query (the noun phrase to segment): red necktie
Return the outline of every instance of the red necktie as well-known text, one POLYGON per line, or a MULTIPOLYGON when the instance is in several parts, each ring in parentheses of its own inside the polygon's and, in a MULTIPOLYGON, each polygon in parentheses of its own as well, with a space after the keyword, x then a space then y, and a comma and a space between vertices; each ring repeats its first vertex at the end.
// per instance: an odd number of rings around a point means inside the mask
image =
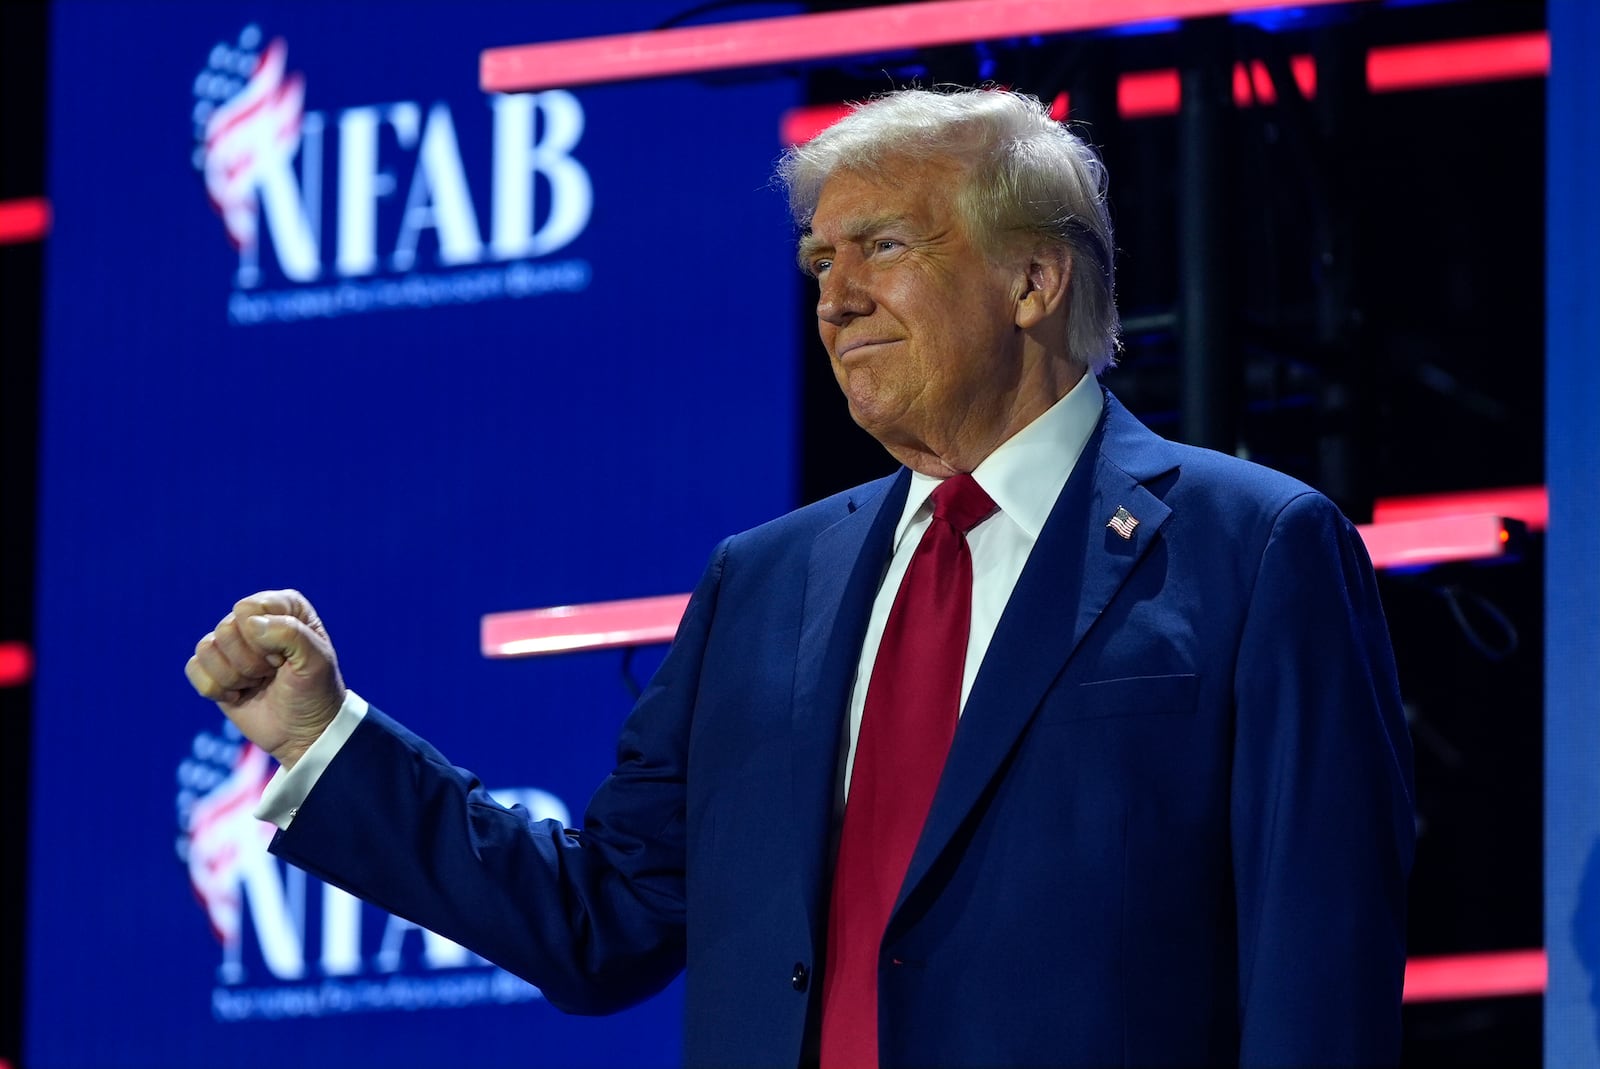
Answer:
POLYGON ((865 1069, 878 1065, 878 985, 880 948, 886 927, 928 813, 956 729, 971 615, 972 560, 964 535, 996 509, 994 503, 968 473, 948 478, 933 493, 934 518, 918 545, 894 601, 872 670, 857 745, 832 888, 821 1023, 821 1069, 865 1069))

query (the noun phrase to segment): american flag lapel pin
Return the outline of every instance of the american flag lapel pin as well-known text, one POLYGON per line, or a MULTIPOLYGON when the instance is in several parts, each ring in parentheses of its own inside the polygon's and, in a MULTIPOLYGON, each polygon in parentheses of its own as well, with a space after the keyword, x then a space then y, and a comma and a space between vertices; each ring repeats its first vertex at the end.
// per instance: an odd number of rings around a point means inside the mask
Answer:
POLYGON ((1115 513, 1107 523, 1107 527, 1112 530, 1124 540, 1131 540, 1135 529, 1139 525, 1139 521, 1124 507, 1119 505, 1115 513))

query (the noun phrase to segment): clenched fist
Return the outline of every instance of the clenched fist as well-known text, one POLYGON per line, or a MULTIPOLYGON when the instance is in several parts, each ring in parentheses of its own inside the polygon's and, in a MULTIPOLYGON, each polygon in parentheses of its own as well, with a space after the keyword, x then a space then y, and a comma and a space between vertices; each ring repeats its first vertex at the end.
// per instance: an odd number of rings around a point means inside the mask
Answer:
POLYGON ((215 700, 230 720, 254 743, 274 756, 284 767, 291 767, 332 721, 343 703, 345 691, 330 638, 309 602, 296 590, 261 592, 240 601, 197 646, 185 669, 189 681, 202 696, 215 700))

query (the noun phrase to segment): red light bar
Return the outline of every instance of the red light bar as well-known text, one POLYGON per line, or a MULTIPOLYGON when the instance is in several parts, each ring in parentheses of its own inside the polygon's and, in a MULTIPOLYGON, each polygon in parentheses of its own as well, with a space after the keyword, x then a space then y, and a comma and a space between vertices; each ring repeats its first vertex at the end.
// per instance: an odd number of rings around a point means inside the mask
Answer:
POLYGON ((41 240, 48 234, 51 222, 50 202, 42 196, 4 201, 0 201, 0 244, 23 243, 41 240))
POLYGON ((1408 960, 1404 983, 1404 1002, 1440 1001, 1543 994, 1547 985, 1547 957, 1543 948, 1476 954, 1415 958, 1408 960))
POLYGON ((746 67, 801 62, 985 40, 1090 30, 1155 20, 1168 20, 1340 2, 1329 0, 1205 0, 1065 0, 931 0, 921 3, 739 21, 700 26, 487 49, 480 56, 480 85, 485 92, 516 92, 746 67))
POLYGON ((1545 531, 1548 525, 1548 495, 1544 486, 1524 486, 1474 491, 1386 498, 1380 499, 1374 504, 1374 524, 1385 524, 1467 513, 1491 513, 1523 522, 1530 531, 1545 531))
POLYGON ((1365 525, 1358 528, 1375 568, 1415 567, 1458 561, 1494 559, 1506 555, 1509 536, 1504 520, 1496 514, 1465 514, 1365 525))
MULTIPOLYGON (((1367 57, 1368 87, 1374 93, 1427 88, 1524 77, 1542 77, 1549 72, 1549 35, 1536 32, 1373 49, 1367 57)), ((1118 81, 1118 113, 1124 120, 1175 115, 1181 103, 1180 77, 1176 68, 1122 73, 1118 81)), ((780 131, 785 145, 802 144, 849 112, 846 105, 818 105, 791 109, 783 115, 780 131)), ((1233 99, 1238 107, 1276 103, 1276 90, 1263 63, 1254 60, 1249 67, 1236 63, 1233 76, 1233 99)), ((1298 54, 1290 59, 1292 74, 1302 93, 1309 99, 1316 95, 1316 71, 1313 57, 1298 54)), ((1059 94, 1051 109, 1056 118, 1065 118, 1066 94, 1059 94)))
POLYGON ((643 645, 671 641, 687 605, 689 594, 681 594, 488 614, 480 619, 480 649, 486 658, 504 658, 643 645))
POLYGON ((1118 112, 1120 117, 1128 119, 1177 114, 1181 101, 1181 84, 1178 70, 1169 68, 1160 70, 1129 72, 1119 76, 1117 87, 1118 112))
POLYGON ((780 136, 782 144, 789 146, 805 144, 835 122, 849 114, 852 109, 848 104, 829 104, 825 105, 803 106, 786 109, 780 121, 780 136))
MULTIPOLYGON (((1276 90, 1266 65, 1260 61, 1252 61, 1247 72, 1244 64, 1236 64, 1234 72, 1233 97, 1238 106, 1248 106, 1257 102, 1269 105, 1277 102, 1276 90)), ((1303 95, 1308 99, 1315 96, 1317 82, 1315 61, 1310 55, 1297 55, 1290 58, 1291 75, 1303 95)))
POLYGON ((32 678, 33 661, 30 647, 21 641, 0 642, 0 687, 22 686, 32 678))
MULTIPOLYGON (((1548 34, 1539 32, 1371 49, 1367 58, 1368 91, 1379 93, 1547 75, 1549 63, 1548 34)), ((1119 115, 1125 119, 1173 115, 1182 103, 1179 73, 1175 68, 1124 73, 1118 80, 1119 115)), ((1233 76, 1233 100, 1238 107, 1276 103, 1276 89, 1264 64, 1254 60, 1249 67, 1236 63, 1233 76)), ((1316 96, 1316 71, 1313 57, 1298 54, 1290 59, 1292 75, 1307 100, 1316 96)))
MULTIPOLYGON (((1124 73, 1118 80, 1119 117, 1127 119, 1176 114, 1181 102, 1180 74, 1175 68, 1124 73)), ((1258 102, 1269 105, 1276 102, 1276 90, 1264 63, 1255 60, 1248 68, 1242 63, 1236 64, 1233 73, 1233 100, 1238 107, 1248 107, 1258 102)), ((1299 55, 1291 58, 1291 72, 1302 93, 1308 98, 1315 97, 1316 73, 1314 60, 1309 55, 1299 55)))
POLYGON ((1367 80, 1371 92, 1383 92, 1428 88, 1475 82, 1547 76, 1549 70, 1550 46, 1547 32, 1537 31, 1519 34, 1375 48, 1368 53, 1367 80))

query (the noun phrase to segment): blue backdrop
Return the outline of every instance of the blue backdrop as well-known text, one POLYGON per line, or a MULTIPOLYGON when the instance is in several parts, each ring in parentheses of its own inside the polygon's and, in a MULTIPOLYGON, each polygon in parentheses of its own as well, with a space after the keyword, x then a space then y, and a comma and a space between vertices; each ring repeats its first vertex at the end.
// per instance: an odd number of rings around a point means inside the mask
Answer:
POLYGON ((652 1065, 679 1061, 680 998, 674 991, 615 1020, 565 1019, 518 981, 260 859, 255 823, 229 817, 260 778, 216 709, 192 696, 181 671, 194 642, 242 594, 288 584, 306 590, 331 628, 348 682, 510 796, 578 814, 605 770, 627 699, 616 653, 494 663, 479 657, 476 626, 482 612, 688 590, 716 539, 792 507, 795 482, 795 280, 782 198, 765 188, 791 83, 663 81, 491 100, 475 86, 482 47, 647 28, 683 6, 435 3, 60 3, 54 8, 50 192, 57 222, 49 243, 27 1015, 31 1067, 652 1065))
POLYGON ((1544 1064, 1555 1069, 1591 1069, 1600 1065, 1600 771, 1600 557, 1595 538, 1600 526, 1600 439, 1594 418, 1600 409, 1600 308, 1596 245, 1600 240, 1600 204, 1593 179, 1600 164, 1600 69, 1592 60, 1600 46, 1600 10, 1586 0, 1553 0, 1549 7, 1552 52, 1549 82, 1547 212, 1547 480, 1550 504, 1546 587, 1546 682, 1545 929, 1550 975, 1545 1003, 1544 1064))

